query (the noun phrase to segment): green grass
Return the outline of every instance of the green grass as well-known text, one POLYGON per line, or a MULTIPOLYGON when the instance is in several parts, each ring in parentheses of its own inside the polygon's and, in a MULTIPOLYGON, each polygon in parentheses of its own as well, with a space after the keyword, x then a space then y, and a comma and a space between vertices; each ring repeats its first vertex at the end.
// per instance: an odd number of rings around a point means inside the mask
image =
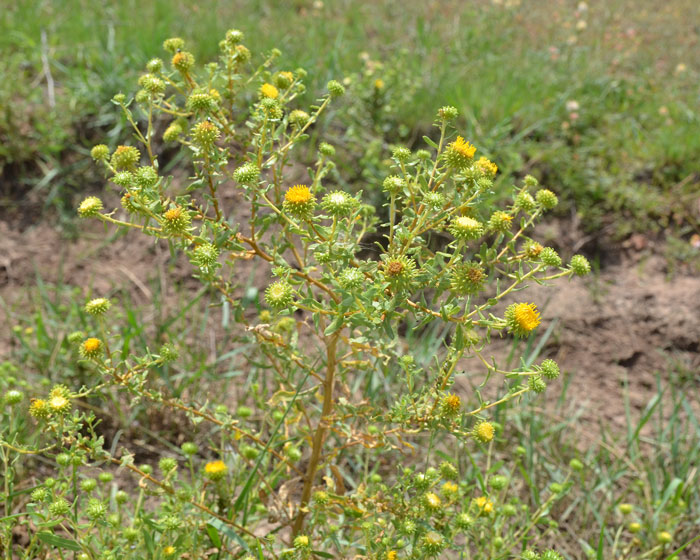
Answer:
MULTIPOLYGON (((515 174, 534 173, 563 196, 565 213, 576 207, 591 230, 611 225, 617 234, 668 226, 672 216, 697 230, 697 219, 683 211, 699 182, 693 165, 700 154, 696 84, 699 57, 692 47, 690 21, 699 11, 691 0, 675 0, 659 10, 651 0, 633 3, 624 0, 592 6, 579 16, 569 4, 525 5, 512 10, 479 2, 404 3, 398 11, 394 2, 327 2, 318 10, 310 0, 290 3, 206 0, 196 4, 158 0, 144 4, 131 0, 103 5, 85 0, 25 0, 0 14, 0 50, 4 55, 4 98, 34 83, 29 106, 18 109, 22 115, 38 113, 45 129, 35 129, 36 141, 28 144, 10 122, 2 123, 7 162, 25 162, 38 178, 31 182, 48 204, 69 208, 61 194, 86 184, 75 179, 87 169, 75 161, 108 131, 121 124, 108 101, 116 91, 134 93, 134 80, 150 57, 164 55, 160 44, 169 36, 182 35, 201 61, 216 56, 218 42, 228 28, 237 27, 246 32, 246 44, 259 53, 279 46, 285 67, 304 66, 311 75, 309 99, 329 80, 366 71, 361 52, 385 65, 372 76, 390 76, 381 115, 369 125, 342 103, 330 115, 339 127, 327 131, 346 149, 347 167, 356 169, 358 160, 385 157, 391 142, 421 147, 421 134, 433 134, 430 125, 437 106, 448 103, 460 108, 464 133, 499 164, 504 182, 515 174), (56 108, 45 108, 46 82, 41 51, 47 55, 56 90, 56 108), (574 99, 579 105, 577 120, 572 120, 565 105, 574 99), (380 143, 368 157, 367 148, 374 138, 380 143), (587 29, 576 30, 577 21, 587 21, 587 29), (39 169, 30 165, 37 159, 45 161, 39 169), (685 72, 676 72, 678 64, 685 64, 685 72), (46 36, 46 48, 42 49, 42 30, 46 36)), ((99 177, 88 174, 91 184, 99 185, 99 177)), ((111 133, 112 140, 123 136, 118 128, 111 133)))

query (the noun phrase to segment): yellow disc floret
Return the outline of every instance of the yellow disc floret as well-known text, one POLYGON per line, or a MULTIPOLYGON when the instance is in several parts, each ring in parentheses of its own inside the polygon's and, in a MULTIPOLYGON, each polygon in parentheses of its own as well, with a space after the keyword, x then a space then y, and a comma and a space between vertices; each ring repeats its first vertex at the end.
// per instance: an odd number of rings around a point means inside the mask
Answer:
POLYGON ((540 323, 540 315, 534 303, 518 303, 512 304, 506 309, 505 316, 505 320, 509 331, 517 336, 526 336, 532 332, 540 323))
POLYGON ((225 475, 227 471, 227 466, 222 460, 219 460, 206 463, 204 470, 205 474, 209 479, 214 480, 218 480, 222 479, 225 475))
POLYGON ((273 85, 269 83, 264 83, 260 89, 260 93, 262 97, 274 99, 278 97, 279 93, 278 89, 273 85))
POLYGON ((315 198, 307 185, 295 185, 286 192, 283 204, 283 208, 294 217, 302 219, 310 219, 315 205, 315 198))

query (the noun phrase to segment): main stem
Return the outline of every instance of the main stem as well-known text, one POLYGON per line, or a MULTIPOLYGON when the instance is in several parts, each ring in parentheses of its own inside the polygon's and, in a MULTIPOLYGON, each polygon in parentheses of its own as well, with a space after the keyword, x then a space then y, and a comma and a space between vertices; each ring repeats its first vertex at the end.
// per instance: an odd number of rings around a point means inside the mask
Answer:
POLYGON ((314 436, 311 456, 305 477, 299 511, 295 520, 292 532, 295 537, 301 532, 306 514, 306 507, 309 503, 315 477, 322 454, 323 446, 328 427, 329 418, 333 411, 334 401, 333 397, 336 366, 336 350, 340 329, 327 338, 326 346, 327 354, 327 365, 325 378, 323 383, 324 393, 322 412, 314 436))

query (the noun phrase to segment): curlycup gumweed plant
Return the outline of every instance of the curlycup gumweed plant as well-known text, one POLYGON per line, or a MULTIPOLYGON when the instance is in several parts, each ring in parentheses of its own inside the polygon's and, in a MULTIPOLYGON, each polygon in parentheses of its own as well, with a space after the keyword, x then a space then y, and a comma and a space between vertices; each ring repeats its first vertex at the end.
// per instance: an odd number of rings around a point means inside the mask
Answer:
POLYGON ((35 449, 57 461, 57 475, 38 484, 29 507, 35 524, 50 528, 33 546, 73 548, 80 558, 199 558, 213 553, 222 557, 289 558, 427 558, 468 552, 488 558, 509 558, 551 527, 545 521, 553 501, 566 492, 568 479, 555 481, 536 506, 521 504, 512 489, 514 473, 489 467, 491 451, 507 428, 489 417, 495 406, 543 391, 560 373, 553 359, 505 370, 488 351, 493 338, 523 339, 534 335, 545 318, 523 288, 590 272, 588 261, 577 255, 565 266, 556 251, 532 240, 527 234, 543 213, 557 205, 557 196, 529 176, 512 190, 513 204, 502 209, 483 207, 483 196, 493 189, 498 168, 453 128, 458 110, 445 106, 436 113, 437 136, 416 152, 396 146, 382 182, 364 188, 384 192, 386 224, 379 221, 377 209, 338 186, 334 160, 341 149, 320 141, 305 176, 294 163, 300 145, 309 146, 311 128, 345 90, 340 81, 329 81, 326 93, 309 107, 300 103, 305 72, 279 65, 277 50, 258 63, 234 29, 221 42, 219 60, 200 66, 180 38, 164 42, 169 60, 151 59, 133 98, 120 94, 113 99, 133 129, 132 143, 112 149, 96 145, 91 155, 121 192, 121 208, 108 209, 98 197, 88 197, 78 206, 78 215, 149 236, 185 256, 194 276, 208 288, 212 303, 227 306, 238 328, 230 347, 246 344, 246 365, 253 380, 236 400, 218 391, 215 374, 205 399, 172 394, 152 373, 164 363, 178 364, 178 342, 138 356, 121 346, 111 315, 117 306, 100 297, 85 304, 90 329, 71 336, 76 360, 96 373, 90 387, 58 386, 30 402, 28 411, 45 440, 35 449), (95 417, 77 405, 89 398, 115 399, 115 392, 156 407, 185 413, 193 424, 179 455, 164 453, 156 469, 137 466, 127 444, 106 445, 94 429, 95 417), (191 161, 191 178, 183 182, 163 175, 158 157, 164 144, 180 145, 191 161), (457 391, 454 378, 466 369, 485 376, 497 396, 489 400, 457 391), (426 361, 402 333, 411 328, 414 341, 434 323, 445 327, 439 351, 426 361), (130 471, 139 484, 88 483, 87 466, 111 481, 112 469, 130 471), (266 278, 255 310, 243 285, 254 268, 266 278))

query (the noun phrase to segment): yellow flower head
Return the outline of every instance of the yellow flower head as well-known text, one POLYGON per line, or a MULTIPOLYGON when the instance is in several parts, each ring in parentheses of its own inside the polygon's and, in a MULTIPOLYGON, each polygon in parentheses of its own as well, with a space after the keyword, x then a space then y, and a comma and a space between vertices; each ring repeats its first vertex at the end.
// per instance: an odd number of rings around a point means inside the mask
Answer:
POLYGON ((286 192, 285 197, 285 201, 292 204, 305 204, 311 201, 313 197, 311 193, 309 188, 305 185, 297 185, 292 187, 286 192))
POLYGON ((299 219, 309 219, 312 215, 315 204, 315 198, 307 185, 295 185, 288 190, 285 195, 283 206, 286 212, 299 219))
POLYGON ((37 419, 41 419, 46 418, 50 415, 50 409, 46 401, 42 399, 33 399, 30 404, 29 411, 30 415, 37 419))
POLYGON ((483 421, 477 424, 474 428, 472 433, 474 437, 478 440, 483 443, 488 443, 493 439, 495 432, 493 425, 489 422, 483 421))
POLYGON ((476 151, 476 147, 459 135, 456 140, 447 146, 446 155, 447 163, 452 167, 459 169, 463 169, 470 164, 476 151))
POLYGON ((227 471, 227 466, 222 460, 219 460, 206 463, 204 470, 207 477, 213 480, 218 480, 224 477, 227 471))
POLYGON ((497 173, 498 169, 497 165, 485 157, 481 157, 477 160, 476 164, 483 173, 490 177, 494 177, 497 173))
POLYGON ((381 79, 376 79, 374 83, 374 85, 375 89, 380 90, 384 88, 385 84, 383 80, 381 79))
POLYGON ((432 492, 430 492, 424 495, 424 504, 427 509, 432 510, 438 510, 442 506, 442 502, 438 495, 432 492))
POLYGON ((168 546, 166 546, 163 550, 163 554, 166 556, 171 556, 175 554, 176 550, 174 546, 170 545, 168 546))
POLYGON ((260 91, 261 96, 267 98, 275 99, 278 97, 279 93, 278 89, 274 85, 266 83, 261 86, 260 91))
POLYGON ((487 514, 493 511, 493 502, 482 496, 475 499, 475 503, 483 512, 487 514))
POLYGON ((540 315, 535 305, 531 303, 519 303, 512 304, 506 309, 505 316, 506 324, 509 331, 517 336, 526 336, 536 328, 540 323, 540 315))
POLYGON ((387 552, 386 559, 387 560, 396 560, 398 557, 398 555, 396 551, 390 550, 392 551, 387 552))
POLYGON ((100 353, 102 349, 102 344, 101 340, 97 338, 92 337, 87 339, 81 344, 80 349, 80 354, 85 358, 93 358, 97 357, 100 353))
POLYGON ((467 158, 473 158, 476 150, 476 147, 459 135, 456 140, 450 145, 451 149, 457 152, 463 156, 467 158))

